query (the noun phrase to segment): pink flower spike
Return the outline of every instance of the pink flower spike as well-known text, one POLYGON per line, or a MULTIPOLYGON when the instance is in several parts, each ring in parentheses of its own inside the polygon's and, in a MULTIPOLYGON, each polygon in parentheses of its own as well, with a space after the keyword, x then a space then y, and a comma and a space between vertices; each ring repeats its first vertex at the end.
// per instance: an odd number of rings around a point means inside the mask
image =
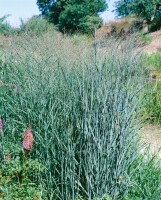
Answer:
POLYGON ((8 153, 5 157, 6 162, 9 163, 11 158, 10 159, 10 155, 8 153))
POLYGON ((2 120, 0 116, 0 128, 1 130, 3 125, 2 124, 2 120))
POLYGON ((30 125, 27 130, 25 130, 23 137, 23 149, 26 150, 31 151, 32 149, 33 141, 33 137, 30 127, 30 125))

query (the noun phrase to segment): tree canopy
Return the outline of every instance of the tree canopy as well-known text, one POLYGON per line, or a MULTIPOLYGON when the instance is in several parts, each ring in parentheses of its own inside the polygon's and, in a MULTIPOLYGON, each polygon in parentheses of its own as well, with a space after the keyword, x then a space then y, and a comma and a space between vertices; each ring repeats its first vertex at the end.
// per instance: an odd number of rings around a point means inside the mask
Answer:
POLYGON ((16 29, 15 29, 12 27, 11 26, 6 20, 10 15, 6 15, 0 18, 0 35, 8 36, 13 34, 16 33, 16 29))
POLYGON ((144 20, 146 20, 147 24, 154 26, 159 26, 161 19, 161 0, 120 0, 115 3, 116 8, 116 12, 118 16, 127 16, 133 14, 137 16, 137 17, 141 17, 144 20))
POLYGON ((102 20, 99 18, 98 13, 104 11, 107 7, 107 5, 106 0, 37 0, 37 3, 41 12, 43 16, 47 17, 48 20, 53 23, 58 27, 60 31, 64 32, 65 31, 73 33, 74 32, 78 31, 85 32, 89 32, 90 29, 95 26, 99 26, 101 24, 102 20))

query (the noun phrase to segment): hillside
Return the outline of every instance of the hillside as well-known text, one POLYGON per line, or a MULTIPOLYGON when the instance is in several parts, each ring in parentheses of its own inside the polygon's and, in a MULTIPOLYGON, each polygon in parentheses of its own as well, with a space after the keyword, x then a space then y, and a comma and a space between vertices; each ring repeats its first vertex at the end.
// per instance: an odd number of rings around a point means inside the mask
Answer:
POLYGON ((161 30, 151 33, 148 34, 148 35, 151 39, 151 41, 143 47, 143 51, 146 53, 150 54, 153 53, 157 53, 161 52, 161 30))

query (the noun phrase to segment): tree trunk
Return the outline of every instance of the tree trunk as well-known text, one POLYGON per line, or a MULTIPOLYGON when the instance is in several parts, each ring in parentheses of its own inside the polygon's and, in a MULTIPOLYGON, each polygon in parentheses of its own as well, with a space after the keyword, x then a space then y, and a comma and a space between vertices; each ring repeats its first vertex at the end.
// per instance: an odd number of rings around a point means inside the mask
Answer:
POLYGON ((144 33, 148 33, 149 31, 149 24, 147 20, 145 18, 143 21, 143 25, 142 32, 144 33))

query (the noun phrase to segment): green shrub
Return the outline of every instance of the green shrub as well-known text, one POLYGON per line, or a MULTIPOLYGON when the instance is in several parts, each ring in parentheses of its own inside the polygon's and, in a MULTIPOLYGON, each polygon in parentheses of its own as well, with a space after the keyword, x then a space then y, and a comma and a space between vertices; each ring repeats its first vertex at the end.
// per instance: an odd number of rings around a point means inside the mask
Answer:
POLYGON ((29 34, 35 35, 39 35, 43 34, 43 33, 48 31, 48 30, 53 26, 49 24, 45 19, 38 16, 34 16, 31 18, 26 22, 21 21, 21 23, 19 31, 21 33, 25 32, 29 34))
POLYGON ((0 35, 5 36, 16 35, 18 33, 17 29, 12 27, 9 23, 6 22, 6 19, 10 16, 8 15, 5 16, 1 18, 0 19, 0 35))

